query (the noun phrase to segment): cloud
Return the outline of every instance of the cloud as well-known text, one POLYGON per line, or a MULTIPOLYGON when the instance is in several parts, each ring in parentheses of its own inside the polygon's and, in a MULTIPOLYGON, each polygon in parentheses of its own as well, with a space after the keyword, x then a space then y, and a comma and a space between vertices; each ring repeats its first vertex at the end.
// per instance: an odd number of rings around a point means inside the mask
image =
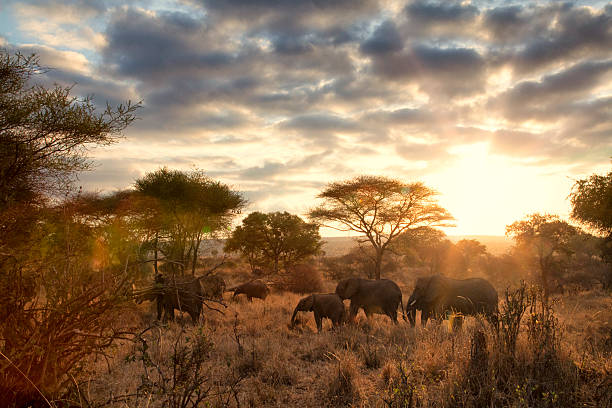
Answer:
POLYGON ((405 11, 412 21, 423 25, 438 24, 458 24, 468 22, 478 16, 479 12, 478 8, 472 5, 465 5, 457 2, 447 1, 437 3, 416 1, 406 6, 405 11))
POLYGON ((21 50, 37 50, 44 64, 56 67, 40 79, 46 83, 75 84, 76 95, 96 94, 96 103, 144 100, 139 120, 127 130, 128 139, 147 151, 142 158, 123 152, 129 165, 106 158, 96 183, 165 164, 188 168, 190 164, 204 165, 212 176, 241 183, 263 209, 309 194, 325 179, 351 176, 363 170, 415 173, 450 168, 456 161, 457 146, 489 142, 492 154, 538 163, 601 162, 589 148, 609 157, 611 128, 612 7, 584 6, 568 3, 519 3, 442 1, 397 1, 187 0, 124 5, 116 0, 51 2, 32 0, 7 7, 23 37, 7 34, 8 43, 19 42, 21 50))
POLYGON ((403 48, 403 41, 393 21, 387 20, 377 27, 373 34, 361 44, 360 49, 364 54, 379 55, 401 51, 403 48))
POLYGON ((589 96, 597 86, 609 83, 610 73, 612 69, 612 60, 603 61, 587 61, 576 64, 565 70, 550 75, 546 75, 537 81, 521 81, 500 96, 499 100, 504 110, 506 117, 514 119, 524 120, 529 119, 554 120, 563 113, 564 101, 584 98, 589 96))
POLYGON ((485 82, 486 60, 474 49, 462 47, 455 47, 443 48, 418 44, 413 46, 406 52, 374 59, 373 68, 375 73, 388 80, 399 81, 411 80, 430 96, 435 98, 462 95, 468 95, 482 91, 485 82))
POLYGON ((599 57, 609 54, 612 41, 612 9, 595 10, 587 7, 573 7, 570 2, 534 9, 528 19, 536 21, 530 24, 537 26, 539 32, 529 40, 520 46, 513 56, 513 66, 520 72, 529 72, 546 67, 551 64, 588 56, 599 57), (544 28, 540 20, 548 23, 544 28))

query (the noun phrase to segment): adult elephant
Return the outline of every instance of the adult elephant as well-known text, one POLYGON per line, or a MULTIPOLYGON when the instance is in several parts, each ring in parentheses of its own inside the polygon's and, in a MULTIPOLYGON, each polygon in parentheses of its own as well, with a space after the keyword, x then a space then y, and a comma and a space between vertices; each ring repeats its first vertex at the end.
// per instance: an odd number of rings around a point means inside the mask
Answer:
POLYGON ((157 296, 157 320, 162 320, 162 310, 164 314, 163 321, 174 320, 174 310, 178 310, 189 314, 194 324, 197 323, 202 310, 202 301, 204 297, 201 284, 199 279, 191 276, 166 276, 158 275, 156 278, 156 285, 161 288, 157 296))
POLYGON ((415 288, 406 305, 406 312, 411 325, 415 325, 416 310, 421 310, 421 324, 425 326, 429 318, 445 318, 448 312, 456 312, 466 315, 474 315, 481 313, 485 315, 491 323, 495 325, 497 321, 498 301, 498 295, 494 287, 486 279, 476 278, 458 280, 439 275, 417 278, 415 288))
POLYGON ((322 319, 327 318, 331 320, 334 328, 340 325, 345 321, 345 308, 342 300, 336 293, 330 293, 328 294, 313 294, 301 299, 298 303, 293 313, 291 320, 291 326, 294 326, 296 314, 300 311, 308 312, 313 311, 315 320, 317 327, 319 333, 322 329, 322 319))
MULTIPOLYGON (((352 322, 361 307, 369 318, 373 313, 384 314, 390 317, 394 323, 397 323, 397 309, 400 305, 403 313, 402 295, 401 291, 395 282, 387 279, 373 280, 357 278, 349 278, 339 282, 336 288, 336 294, 343 299, 350 299, 349 318, 352 322)), ((404 320, 407 319, 404 314, 404 320)))
POLYGON ((262 280, 257 279, 242 284, 230 289, 234 291, 232 298, 235 298, 237 295, 244 294, 246 295, 248 300, 252 302, 252 298, 259 298, 263 300, 267 297, 270 291, 267 285, 262 280))

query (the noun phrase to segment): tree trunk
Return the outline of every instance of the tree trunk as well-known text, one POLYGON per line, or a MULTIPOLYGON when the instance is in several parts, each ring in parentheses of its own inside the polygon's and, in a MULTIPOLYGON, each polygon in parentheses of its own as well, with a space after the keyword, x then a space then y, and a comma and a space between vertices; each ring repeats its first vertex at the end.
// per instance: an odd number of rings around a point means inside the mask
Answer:
POLYGON ((154 270, 156 276, 159 273, 158 270, 158 234, 157 230, 155 234, 154 247, 154 270))
POLYGON ((376 248, 375 270, 375 276, 376 280, 380 280, 381 276, 381 270, 383 253, 383 249, 379 248, 376 248))
POLYGON ((197 261, 198 252, 201 241, 201 239, 197 237, 193 252, 192 265, 192 276, 195 276, 195 272, 197 261))

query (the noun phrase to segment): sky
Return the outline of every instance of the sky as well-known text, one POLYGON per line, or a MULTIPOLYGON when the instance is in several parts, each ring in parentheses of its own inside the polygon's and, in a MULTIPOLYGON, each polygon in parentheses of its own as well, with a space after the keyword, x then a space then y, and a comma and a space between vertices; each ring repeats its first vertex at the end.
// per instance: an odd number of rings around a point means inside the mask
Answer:
MULTIPOLYGON (((456 219, 456 227, 444 230, 451 235, 504 235, 505 226, 535 212, 569 215, 568 196, 575 181, 591 174, 609 172, 612 154, 612 5, 605 2, 412 1, 328 0, 220 0, 130 1, 102 0, 3 0, 0 4, 0 46, 8 50, 39 54, 42 65, 53 68, 39 78, 40 83, 70 85, 75 96, 93 95, 97 106, 142 100, 138 121, 128 128, 119 144, 91 150, 96 169, 79 177, 84 189, 107 192, 131 187, 136 179, 159 168, 198 169, 242 192, 250 202, 245 211, 287 211, 302 216, 317 203, 316 196, 329 183, 365 174, 389 176, 407 182, 421 181, 439 192, 438 200, 456 219)), ((332 230, 323 230, 322 235, 335 235, 332 230)))

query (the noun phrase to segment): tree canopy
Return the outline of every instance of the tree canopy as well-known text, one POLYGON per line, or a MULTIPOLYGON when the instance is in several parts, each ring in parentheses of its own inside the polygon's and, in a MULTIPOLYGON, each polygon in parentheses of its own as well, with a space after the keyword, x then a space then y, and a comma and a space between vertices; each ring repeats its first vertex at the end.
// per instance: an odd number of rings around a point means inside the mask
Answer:
POLYGON ((85 155, 88 147, 95 145, 106 145, 116 142, 122 130, 135 120, 134 112, 140 105, 128 103, 113 108, 109 105, 101 112, 97 111, 90 97, 80 99, 70 95, 71 87, 56 86, 50 89, 38 84, 29 85, 30 81, 44 71, 35 55, 26 57, 20 54, 12 55, 5 51, 0 51, 0 209, 12 203, 33 199, 41 193, 56 193, 75 177, 77 171, 88 169, 90 163, 85 155))
POLYGON ((612 171, 605 175, 600 175, 594 174, 587 178, 576 181, 572 189, 570 196, 571 205, 572 205, 571 217, 576 220, 608 236, 612 235, 612 171))
POLYGON ((361 176, 348 180, 330 183, 317 197, 324 202, 309 212, 309 217, 320 224, 343 231, 354 231, 364 236, 358 239, 361 244, 369 242, 375 250, 376 279, 380 279, 380 272, 383 254, 393 240, 407 230, 425 227, 448 226, 453 217, 435 201, 436 191, 419 182, 407 183, 398 180, 380 176, 361 176))
POLYGON ((199 248, 202 241, 206 236, 215 237, 218 232, 229 229, 232 218, 245 206, 246 201, 240 193, 233 191, 226 185, 220 182, 212 180, 200 171, 187 172, 162 168, 154 172, 149 173, 135 182, 136 191, 145 196, 155 200, 159 205, 160 211, 157 225, 149 224, 156 228, 154 244, 154 248, 156 255, 158 249, 164 253, 166 262, 175 266, 171 269, 183 271, 190 264, 192 274, 195 273, 199 248), (161 233, 163 243, 158 246, 161 233))
POLYGON ((531 214, 523 220, 515 222, 506 227, 506 235, 510 236, 515 242, 518 247, 531 255, 536 267, 539 271, 542 285, 544 289, 545 296, 547 297, 550 291, 550 279, 552 275, 558 267, 562 257, 571 254, 571 249, 572 239, 579 233, 578 229, 562 220, 557 215, 541 214, 531 214))
POLYGON ((279 273, 281 269, 285 270, 320 252, 322 244, 317 225, 303 221, 299 216, 283 212, 264 213, 258 212, 253 212, 243 220, 242 225, 235 228, 230 238, 226 241, 225 250, 229 252, 239 252, 249 263, 252 269, 261 268, 275 274, 279 273))

